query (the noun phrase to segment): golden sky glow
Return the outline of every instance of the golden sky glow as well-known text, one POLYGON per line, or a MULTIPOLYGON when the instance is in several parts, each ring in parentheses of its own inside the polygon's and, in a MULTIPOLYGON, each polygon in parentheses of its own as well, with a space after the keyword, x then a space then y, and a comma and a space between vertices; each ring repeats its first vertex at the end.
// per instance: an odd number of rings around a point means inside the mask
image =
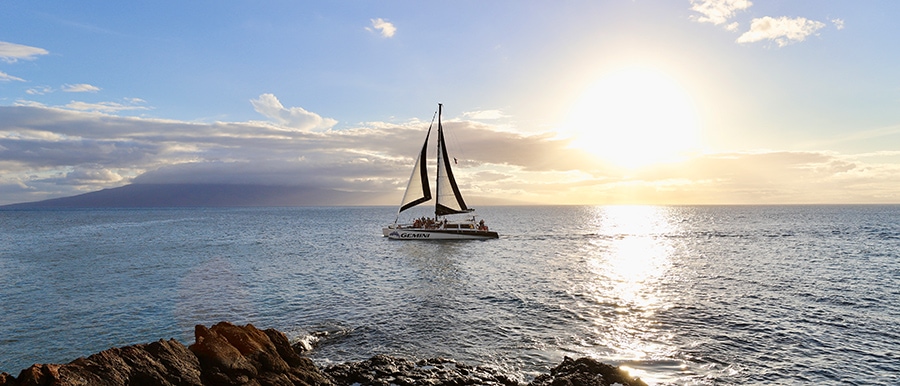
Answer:
POLYGON ((601 159, 626 168, 634 168, 676 161, 700 152, 700 121, 690 96, 672 79, 654 69, 634 66, 620 69, 604 74, 583 93, 572 107, 561 129, 562 133, 572 132, 574 146, 589 152, 601 159))

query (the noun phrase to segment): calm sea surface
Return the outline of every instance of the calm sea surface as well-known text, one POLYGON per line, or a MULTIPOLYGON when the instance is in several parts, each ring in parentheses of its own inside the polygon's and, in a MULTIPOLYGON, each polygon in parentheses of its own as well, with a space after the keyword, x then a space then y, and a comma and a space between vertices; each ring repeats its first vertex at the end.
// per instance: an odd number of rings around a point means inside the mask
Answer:
POLYGON ((564 356, 590 356, 609 363, 625 365, 650 384, 900 384, 900 206, 741 206, 733 207, 486 207, 478 211, 501 236, 500 240, 443 242, 392 241, 381 237, 381 226, 394 219, 394 207, 0 211, 0 370, 16 374, 33 363, 64 363, 111 347, 175 338, 188 345, 193 342, 193 325, 224 321, 282 330, 295 340, 318 341, 311 357, 319 364, 365 359, 379 352, 411 358, 445 356, 467 363, 493 365, 525 381, 559 363, 564 356))

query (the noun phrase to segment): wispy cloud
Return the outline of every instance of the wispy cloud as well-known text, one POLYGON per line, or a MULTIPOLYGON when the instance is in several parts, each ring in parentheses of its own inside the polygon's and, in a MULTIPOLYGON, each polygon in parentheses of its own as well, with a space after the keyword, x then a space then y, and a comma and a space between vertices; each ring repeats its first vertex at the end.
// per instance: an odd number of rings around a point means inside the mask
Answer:
POLYGON ((746 10, 753 4, 748 0, 691 0, 691 9, 702 15, 693 17, 699 22, 706 22, 719 25, 726 23, 736 15, 737 11, 746 10))
POLYGON ((375 30, 379 31, 382 37, 389 38, 393 37, 397 30, 393 23, 381 18, 377 18, 375 19, 371 19, 372 26, 371 28, 367 27, 366 29, 370 31, 374 31, 375 30))
MULTIPOLYGON (((0 61, 8 63, 14 63, 20 60, 32 60, 41 55, 47 55, 49 52, 45 49, 23 45, 7 42, 0 41, 0 61)), ((0 72, 0 82, 6 82, 13 81, 24 82, 24 79, 10 75, 4 72, 0 72)))
POLYGON ((775 18, 767 17, 755 19, 751 22, 750 30, 741 35, 737 40, 738 43, 751 43, 766 40, 774 41, 780 48, 796 42, 802 42, 809 36, 816 33, 819 29, 826 27, 824 23, 803 18, 791 18, 785 17, 775 18))
POLYGON ((250 101, 256 111, 279 124, 295 129, 304 130, 321 130, 330 129, 339 122, 330 118, 323 118, 317 114, 308 111, 300 107, 285 108, 275 95, 267 93, 261 95, 256 99, 250 101))
POLYGON ((38 86, 29 89, 25 91, 27 94, 32 95, 43 95, 48 94, 54 92, 53 88, 49 86, 38 86))
POLYGON ((102 102, 92 103, 77 101, 73 101, 65 105, 66 108, 74 110, 85 111, 89 111, 111 113, 123 111, 140 110, 147 110, 148 107, 131 103, 131 100, 127 100, 128 104, 124 104, 116 102, 102 102))
POLYGON ((50 53, 47 50, 40 48, 0 41, 0 60, 10 63, 13 63, 20 59, 27 60, 31 60, 40 55, 46 55, 50 53))
POLYGON ((17 99, 14 105, 17 106, 38 107, 47 107, 44 104, 36 101, 32 101, 20 99, 18 101, 17 99))
POLYGON ((0 72, 0 82, 17 81, 24 82, 24 79, 13 76, 10 75, 3 72, 0 72))
POLYGON ((86 185, 107 186, 123 182, 126 179, 113 170, 107 169, 101 166, 94 166, 89 165, 85 166, 80 166, 71 171, 67 172, 62 178, 55 178, 45 179, 44 182, 54 182, 61 185, 65 185, 82 186, 86 185))
POLYGON ((501 110, 492 109, 494 110, 484 110, 474 111, 463 113, 466 118, 477 120, 493 120, 506 118, 509 116, 505 115, 501 110))
POLYGON ((844 20, 840 19, 832 19, 831 21, 837 30, 843 30, 845 26, 844 20))
POLYGON ((67 84, 62 86, 61 90, 65 92, 95 92, 100 91, 100 88, 89 84, 67 84))

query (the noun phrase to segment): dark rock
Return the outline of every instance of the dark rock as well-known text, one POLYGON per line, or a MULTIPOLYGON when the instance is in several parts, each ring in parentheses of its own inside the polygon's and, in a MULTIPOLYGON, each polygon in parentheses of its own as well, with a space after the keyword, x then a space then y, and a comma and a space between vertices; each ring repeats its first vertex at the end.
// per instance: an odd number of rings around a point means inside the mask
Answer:
POLYGON ((376 355, 368 360, 334 365, 322 369, 330 377, 336 385, 386 386, 391 385, 405 386, 420 385, 459 385, 490 385, 519 386, 518 382, 489 368, 468 366, 448 359, 437 358, 412 362, 408 360, 384 355, 376 355))
POLYGON ((202 370, 202 377, 206 385, 331 385, 330 381, 318 370, 311 361, 296 354, 284 334, 275 330, 262 331, 249 324, 243 327, 236 326, 226 322, 220 322, 209 329, 201 325, 195 326, 195 343, 189 347, 199 360, 202 370))
MULTIPOLYGON (((342 385, 379 386, 398 385, 459 386, 474 385, 497 386, 521 386, 516 380, 489 367, 465 365, 443 357, 416 361, 379 355, 364 361, 332 365, 321 370, 309 359, 300 355, 297 347, 293 347, 283 333, 273 329, 262 331, 249 324, 243 327, 221 322, 209 328, 198 324, 195 329, 195 343, 187 347, 173 339, 109 349, 85 358, 79 358, 67 364, 36 364, 20 372, 18 378, 0 372, 0 386, 150 385, 197 386, 207 385, 288 386, 327 386, 342 385)), ((640 379, 631 377, 621 369, 586 358, 576 359, 566 358, 551 373, 538 376, 528 386, 571 386, 602 385, 647 386, 640 379)))
POLYGON ((199 365, 197 359, 184 345, 174 340, 156 342, 109 349, 85 358, 79 358, 67 365, 45 364, 36 364, 22 371, 17 379, 0 377, 0 385, 56 385, 60 386, 81 385, 201 385, 199 365))
POLYGON ((331 385, 331 381, 307 358, 301 357, 295 352, 284 334, 275 330, 261 331, 251 325, 241 327, 223 321, 209 329, 198 324, 195 329, 196 342, 188 348, 174 340, 170 340, 109 349, 85 358, 79 358, 65 365, 49 364, 36 364, 22 371, 17 378, 5 373, 0 374, 0 386, 61 386, 164 385, 190 386, 213 385, 290 385, 294 386, 331 385))
POLYGON ((599 362, 589 358, 581 358, 574 360, 566 356, 562 363, 551 370, 550 375, 539 375, 528 386, 609 386, 617 383, 626 386, 648 386, 637 377, 632 377, 619 368, 599 362))

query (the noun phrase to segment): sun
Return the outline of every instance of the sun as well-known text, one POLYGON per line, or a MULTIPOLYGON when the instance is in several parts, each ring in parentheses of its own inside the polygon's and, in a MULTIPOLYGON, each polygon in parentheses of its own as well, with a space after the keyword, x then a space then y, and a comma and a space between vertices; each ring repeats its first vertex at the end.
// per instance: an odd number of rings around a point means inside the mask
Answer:
POLYGON ((563 132, 573 136, 573 146, 585 150, 598 157, 621 167, 633 169, 655 164, 673 162, 699 150, 699 122, 693 102, 680 85, 667 75, 654 69, 642 67, 620 68, 607 74, 588 87, 572 108, 563 127, 563 132))

